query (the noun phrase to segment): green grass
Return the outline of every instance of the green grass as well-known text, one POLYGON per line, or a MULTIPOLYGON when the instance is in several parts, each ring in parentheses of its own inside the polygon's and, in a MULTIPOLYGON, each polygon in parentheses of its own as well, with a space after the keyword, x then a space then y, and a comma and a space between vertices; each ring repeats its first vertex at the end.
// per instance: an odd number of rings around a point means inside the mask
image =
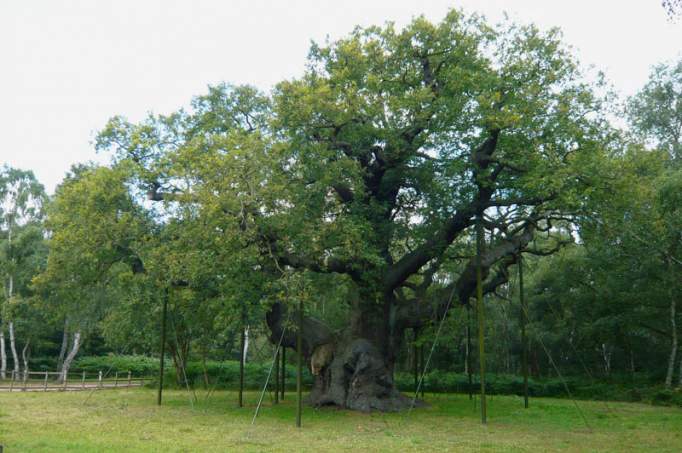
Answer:
POLYGON ((542 451, 594 452, 601 451, 641 451, 682 452, 682 409, 629 403, 578 402, 590 425, 588 429, 571 401, 556 399, 531 399, 531 409, 523 410, 521 398, 510 396, 495 396, 489 399, 489 424, 481 426, 478 411, 465 395, 426 394, 430 407, 415 410, 410 414, 363 414, 340 410, 304 408, 302 430, 294 427, 295 405, 292 393, 284 403, 274 407, 267 399, 254 426, 251 421, 258 395, 255 391, 247 394, 247 408, 236 408, 236 392, 219 391, 205 401, 203 392, 197 392, 199 401, 191 408, 187 393, 179 390, 166 391, 163 407, 155 406, 155 392, 150 389, 122 389, 93 392, 45 393, 0 393, 0 442, 5 448, 5 453, 59 451, 93 452, 152 451, 288 452, 385 451, 394 453, 412 451, 492 451, 509 452, 542 451))

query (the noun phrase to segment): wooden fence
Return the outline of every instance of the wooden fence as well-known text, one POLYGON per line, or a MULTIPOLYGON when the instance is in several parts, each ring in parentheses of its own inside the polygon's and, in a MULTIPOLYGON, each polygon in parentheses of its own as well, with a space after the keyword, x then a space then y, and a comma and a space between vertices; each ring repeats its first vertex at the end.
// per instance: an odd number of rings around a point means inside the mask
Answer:
POLYGON ((101 371, 97 373, 76 372, 68 374, 65 379, 61 380, 62 374, 58 372, 38 371, 21 372, 17 373, 12 370, 10 379, 0 380, 0 391, 44 391, 68 391, 91 390, 132 387, 141 387, 154 378, 134 376, 129 372, 121 374, 117 372, 112 375, 106 374, 101 371))

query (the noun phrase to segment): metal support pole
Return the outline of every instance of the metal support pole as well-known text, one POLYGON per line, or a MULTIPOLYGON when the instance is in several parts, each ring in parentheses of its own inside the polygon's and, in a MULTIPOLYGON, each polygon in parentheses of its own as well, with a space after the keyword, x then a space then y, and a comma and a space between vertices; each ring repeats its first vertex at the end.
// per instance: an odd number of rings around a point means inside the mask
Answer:
POLYGON ((279 364, 280 356, 280 352, 279 347, 277 347, 274 366, 275 367, 274 388, 274 403, 277 404, 279 403, 279 395, 280 375, 279 377, 280 369, 279 364))
MULTIPOLYGON (((164 364, 166 340, 166 329, 167 307, 169 295, 170 294, 167 285, 164 289, 162 314, 161 329, 160 360, 159 375, 159 382, 157 398, 157 405, 162 405, 162 397, 164 373, 164 364)), ((100 373, 100 382, 101 380, 101 371, 100 373)))
POLYGON ((296 383, 297 389, 297 399, 296 422, 296 427, 301 428, 302 400, 302 336, 303 314, 303 303, 302 298, 299 298, 299 304, 297 318, 298 318, 297 339, 297 379, 296 383))
POLYGON ((487 409, 485 387, 485 315, 483 302, 482 279, 482 259, 484 235, 482 220, 482 213, 480 213, 476 226, 476 247, 477 255, 476 278, 476 289, 477 301, 478 323, 479 359, 480 381, 481 405, 481 420, 483 424, 487 424, 487 409))
POLYGON ((286 348, 283 344, 282 348, 281 363, 281 382, 280 391, 281 393, 280 398, 282 401, 284 400, 286 380, 286 361, 285 354, 286 348))
POLYGON ((424 399, 425 385, 425 376, 424 371, 425 373, 424 351, 424 347, 423 342, 420 346, 419 350, 420 366, 420 375, 422 376, 421 393, 422 400, 424 399))
POLYGON ((414 391, 417 392, 419 377, 419 352, 417 344, 418 332, 418 328, 413 328, 413 358, 414 362, 413 366, 414 382, 414 391))
POLYGON ((467 326, 466 330, 467 340, 467 349, 466 360, 468 379, 468 390, 469 400, 473 400, 473 388, 472 369, 471 352, 472 348, 471 337, 471 309, 468 304, 466 308, 467 318, 467 326))
POLYGON ((243 308, 242 311, 241 335, 240 352, 240 358, 239 365, 240 363, 239 374, 239 390, 238 399, 239 407, 243 407, 243 400, 244 378, 244 365, 245 343, 246 339, 245 332, 245 314, 243 308))
POLYGON ((524 408, 529 408, 528 382, 528 343, 526 330, 527 318, 527 307, 524 292, 523 267, 522 255, 519 253, 518 262, 519 286, 519 294, 521 309, 521 331, 522 353, 522 366, 524 393, 524 408))

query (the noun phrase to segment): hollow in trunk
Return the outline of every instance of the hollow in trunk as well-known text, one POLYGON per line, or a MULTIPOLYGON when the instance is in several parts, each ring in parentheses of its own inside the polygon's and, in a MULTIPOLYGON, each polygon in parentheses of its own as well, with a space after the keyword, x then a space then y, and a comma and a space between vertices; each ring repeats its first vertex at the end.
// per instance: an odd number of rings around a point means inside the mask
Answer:
MULTIPOLYGON (((319 320, 307 316, 303 317, 302 340, 302 353, 314 377, 314 384, 309 397, 309 403, 315 406, 332 405, 360 411, 396 411, 408 408, 412 400, 398 392, 393 379, 393 371, 395 360, 395 352, 397 332, 391 332, 390 326, 381 324, 391 317, 375 316, 367 312, 354 317, 351 329, 341 334, 336 334, 327 326, 319 320), (395 333, 394 338, 387 338, 391 333, 395 333)), ((271 339, 275 344, 282 335, 282 330, 288 317, 286 307, 278 303, 272 307, 266 318, 271 331, 271 339)), ((281 341, 284 346, 296 349, 296 332, 292 330, 285 331, 281 341)), ((366 307, 369 311, 381 309, 376 307, 366 307)))

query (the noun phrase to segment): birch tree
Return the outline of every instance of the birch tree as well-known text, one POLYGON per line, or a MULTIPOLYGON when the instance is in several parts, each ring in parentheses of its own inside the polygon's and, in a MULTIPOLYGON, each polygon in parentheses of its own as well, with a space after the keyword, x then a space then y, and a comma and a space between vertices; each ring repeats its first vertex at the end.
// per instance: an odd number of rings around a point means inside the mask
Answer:
MULTIPOLYGON (((40 230, 46 194, 43 187, 36 179, 31 171, 24 171, 4 166, 0 170, 0 270, 2 274, 3 298, 0 308, 0 374, 6 375, 6 356, 4 336, 5 328, 8 334, 9 344, 12 356, 14 373, 18 376, 20 369, 20 360, 17 352, 16 321, 12 315, 12 305, 16 302, 16 298, 23 296, 36 269, 28 269, 33 263, 30 256, 35 251, 34 242, 36 229, 40 230)), ((43 238, 37 237, 38 242, 43 238)))

